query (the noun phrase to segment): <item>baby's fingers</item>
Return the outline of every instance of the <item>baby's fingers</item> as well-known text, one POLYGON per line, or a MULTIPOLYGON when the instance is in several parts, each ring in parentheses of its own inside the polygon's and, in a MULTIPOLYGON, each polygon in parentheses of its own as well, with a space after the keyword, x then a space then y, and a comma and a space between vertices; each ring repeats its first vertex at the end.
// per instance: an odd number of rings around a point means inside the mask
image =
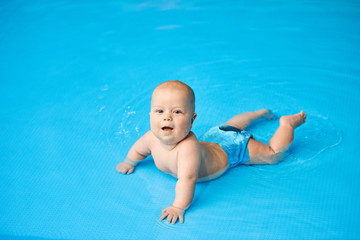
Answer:
POLYGON ((174 217, 174 215, 173 214, 169 214, 167 217, 167 221, 168 223, 172 223, 172 221, 174 217))
POLYGON ((159 220, 160 221, 161 221, 166 218, 169 214, 167 211, 167 209, 163 209, 162 211, 162 215, 159 220))
POLYGON ((128 169, 122 168, 121 169, 120 167, 119 172, 123 174, 128 174, 128 169))
POLYGON ((183 215, 180 215, 179 218, 180 223, 183 223, 184 222, 184 218, 183 215))
POLYGON ((178 218, 177 214, 176 216, 175 214, 172 218, 171 224, 175 224, 178 218))
POLYGON ((130 168, 127 172, 126 174, 131 174, 134 170, 134 168, 130 168))
POLYGON ((130 174, 134 171, 134 167, 126 164, 125 162, 125 165, 122 161, 122 163, 120 163, 116 166, 116 170, 121 173, 124 174, 130 174))
POLYGON ((161 221, 167 217, 168 215, 168 213, 164 213, 164 211, 162 215, 159 220, 160 221, 161 221))

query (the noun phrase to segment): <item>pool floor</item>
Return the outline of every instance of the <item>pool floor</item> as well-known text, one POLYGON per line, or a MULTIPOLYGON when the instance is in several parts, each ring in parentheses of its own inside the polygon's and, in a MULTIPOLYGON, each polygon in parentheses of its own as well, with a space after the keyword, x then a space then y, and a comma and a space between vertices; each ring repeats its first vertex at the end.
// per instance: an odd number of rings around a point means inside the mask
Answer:
MULTIPOLYGON (((360 235, 360 169, 358 135, 359 131, 360 75, 360 5, 358 1, 282 1, 179 1, 175 0, 125 1, 27 1, 15 0, 0 2, 0 121, 1 125, 0 144, 0 239, 32 240, 37 239, 228 239, 358 239, 360 235), (115 166, 124 159, 131 145, 149 129, 149 113, 151 93, 159 83, 176 78, 190 85, 195 90, 197 118, 192 128, 197 137, 213 126, 222 123, 238 113, 269 108, 279 117, 305 110, 308 122, 296 130, 294 141, 286 158, 278 164, 269 166, 238 166, 216 180, 197 184, 193 203, 186 212, 184 224, 173 225, 158 221, 162 209, 170 205, 174 199, 176 179, 159 171, 150 157, 138 166, 133 174, 126 176, 116 173, 115 166)), ((278 120, 257 122, 249 129, 258 140, 268 142, 278 125, 278 120)))

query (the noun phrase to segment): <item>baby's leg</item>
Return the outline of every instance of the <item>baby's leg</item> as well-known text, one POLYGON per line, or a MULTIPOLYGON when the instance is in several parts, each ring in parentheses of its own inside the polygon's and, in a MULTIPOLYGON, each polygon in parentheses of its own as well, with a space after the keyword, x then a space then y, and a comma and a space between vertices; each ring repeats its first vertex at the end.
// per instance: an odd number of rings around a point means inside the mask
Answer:
POLYGON ((250 112, 242 113, 233 117, 224 124, 235 127, 240 129, 243 130, 247 127, 254 121, 261 118, 266 118, 264 119, 270 120, 274 118, 274 115, 270 110, 264 109, 252 112, 250 112))
POLYGON ((254 139, 250 139, 248 143, 248 148, 250 157, 250 161, 246 164, 272 164, 277 162, 281 157, 281 153, 287 150, 293 140, 294 136, 294 129, 304 123, 306 118, 306 114, 302 111, 300 113, 288 116, 284 116, 280 118, 280 125, 279 127, 269 142, 269 146, 265 144, 254 139))

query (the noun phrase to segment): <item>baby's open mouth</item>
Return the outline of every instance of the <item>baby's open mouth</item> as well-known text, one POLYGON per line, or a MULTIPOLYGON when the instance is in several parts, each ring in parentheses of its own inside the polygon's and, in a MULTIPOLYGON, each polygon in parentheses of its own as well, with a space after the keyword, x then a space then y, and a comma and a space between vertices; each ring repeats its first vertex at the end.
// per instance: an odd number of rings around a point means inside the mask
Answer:
POLYGON ((162 130, 165 131, 169 131, 173 130, 173 128, 169 127, 162 127, 162 130))

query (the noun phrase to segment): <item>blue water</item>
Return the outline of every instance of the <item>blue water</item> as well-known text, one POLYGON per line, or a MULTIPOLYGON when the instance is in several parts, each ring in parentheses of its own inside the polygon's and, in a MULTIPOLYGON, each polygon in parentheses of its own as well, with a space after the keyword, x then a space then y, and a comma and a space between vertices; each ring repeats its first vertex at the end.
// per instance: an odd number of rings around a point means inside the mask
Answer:
MULTIPOLYGON (((356 1, 283 1, 179 1, 68 1, 14 1, 0 1, 0 139, 0 239, 287 239, 358 239, 360 235, 360 168, 358 139, 360 110, 360 3, 356 1), (174 198, 175 179, 157 170, 150 157, 132 175, 124 176, 115 171, 116 164, 123 160, 132 144, 149 129, 148 112, 152 90, 158 83, 177 78, 192 86, 196 95, 196 111, 198 115, 193 130, 197 135, 241 112, 270 108, 279 116, 296 113, 303 109, 307 114, 307 123, 296 130, 294 142, 287 157, 280 164, 269 166, 242 166, 232 169, 219 179, 197 185, 195 200, 185 215, 185 223, 173 225, 158 221, 162 209, 170 205, 174 198)), ((268 141, 277 127, 277 121, 259 122, 250 129, 258 140, 268 141)))

